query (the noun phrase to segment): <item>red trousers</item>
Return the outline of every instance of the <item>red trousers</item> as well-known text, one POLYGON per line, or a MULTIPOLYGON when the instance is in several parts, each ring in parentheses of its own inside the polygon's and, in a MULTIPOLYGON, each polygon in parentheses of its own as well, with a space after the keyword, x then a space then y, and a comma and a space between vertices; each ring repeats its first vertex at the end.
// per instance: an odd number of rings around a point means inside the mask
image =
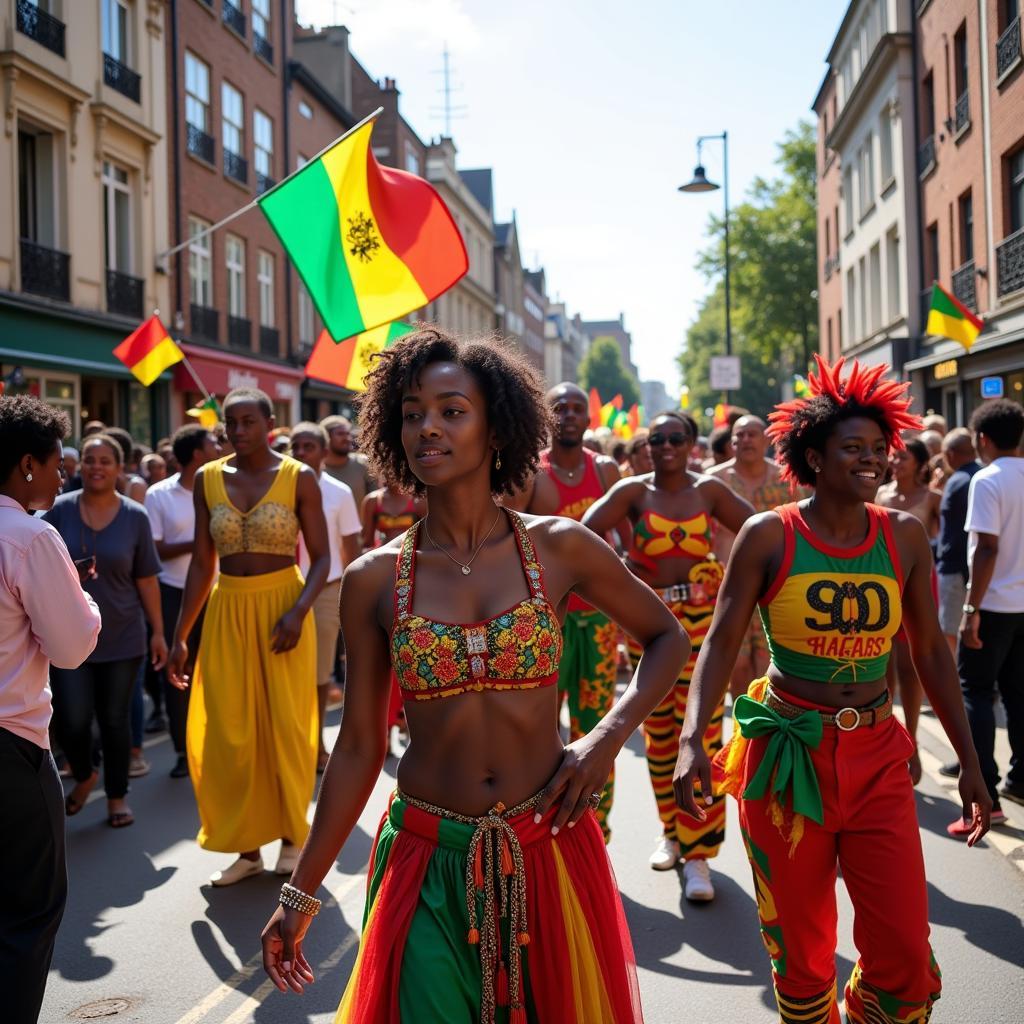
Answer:
MULTIPOLYGON (((780 1019, 785 1024, 840 1024, 835 973, 837 914, 835 886, 839 867, 854 907, 854 940, 860 956, 846 988, 846 1011, 850 1024, 925 1024, 941 988, 940 973, 931 953, 924 867, 913 791, 907 765, 914 746, 902 725, 893 716, 880 724, 847 732, 826 725, 820 747, 810 751, 823 799, 823 825, 805 818, 803 835, 793 847, 768 814, 767 799, 740 800, 740 822, 753 873, 763 940, 771 958, 780 1019)), ((759 764, 769 738, 762 737, 749 742, 744 769, 744 787, 759 764)), ((814 706, 785 695, 787 700, 802 707, 814 706)))

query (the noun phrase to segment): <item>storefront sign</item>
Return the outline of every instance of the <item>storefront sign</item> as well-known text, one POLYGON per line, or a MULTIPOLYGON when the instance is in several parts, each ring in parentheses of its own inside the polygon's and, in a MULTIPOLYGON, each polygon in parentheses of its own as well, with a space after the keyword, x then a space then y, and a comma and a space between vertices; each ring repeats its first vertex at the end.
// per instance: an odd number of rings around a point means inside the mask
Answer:
POLYGON ((1003 397, 1004 393, 1003 381, 1002 377, 985 377, 981 379, 981 396, 986 399, 1003 397))
MULTIPOLYGON (((220 352, 187 344, 182 346, 207 389, 213 394, 222 398, 230 390, 241 387, 261 388, 273 401, 290 403, 298 396, 303 374, 300 369, 278 364, 269 364, 229 351, 220 352)), ((179 391, 195 391, 196 387, 187 369, 180 363, 174 370, 175 385, 179 391)))
POLYGON ((737 390, 741 388, 741 369, 739 356, 712 356, 710 360, 710 384, 713 391, 720 391, 737 390))
POLYGON ((955 358, 935 364, 933 371, 935 380, 944 380, 954 378, 958 375, 958 362, 955 358))

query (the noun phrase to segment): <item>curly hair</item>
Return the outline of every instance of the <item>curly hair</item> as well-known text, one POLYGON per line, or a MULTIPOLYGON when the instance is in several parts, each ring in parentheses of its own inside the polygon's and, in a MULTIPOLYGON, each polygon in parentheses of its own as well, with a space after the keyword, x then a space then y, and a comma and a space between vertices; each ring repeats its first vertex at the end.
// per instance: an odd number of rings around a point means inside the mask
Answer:
POLYGON ((375 356, 376 366, 366 378, 366 391, 359 401, 360 447, 367 457, 372 471, 379 479, 407 492, 423 493, 424 486, 413 473, 402 446, 402 395, 411 382, 417 381, 426 366, 440 362, 455 363, 473 376, 484 395, 488 423, 497 437, 502 467, 491 467, 491 492, 510 494, 524 486, 537 469, 540 453, 549 440, 552 424, 539 377, 525 359, 508 346, 495 340, 460 341, 436 327, 428 327, 408 335, 375 356))
POLYGON ((1002 451, 1012 450, 1018 447, 1024 434, 1024 412, 1019 404, 1008 399, 993 399, 983 403, 974 410, 970 419, 970 429, 976 433, 983 433, 1002 451))
POLYGON ((869 369, 862 368, 855 359, 849 375, 845 380, 840 376, 846 361, 842 357, 832 366, 815 354, 819 374, 808 373, 810 396, 782 403, 769 415, 768 439, 776 448, 776 461, 782 468, 782 479, 807 486, 814 486, 817 478, 806 459, 807 450, 822 451, 827 440, 841 421, 853 418, 867 418, 878 424, 884 436, 888 450, 905 448, 900 430, 920 430, 921 420, 910 412, 911 400, 906 397, 910 384, 883 379, 889 367, 883 364, 869 369))
POLYGON ((0 397, 0 482, 6 482, 17 465, 26 454, 41 462, 45 462, 55 450, 55 445, 70 434, 70 423, 66 414, 34 397, 26 395, 0 397))

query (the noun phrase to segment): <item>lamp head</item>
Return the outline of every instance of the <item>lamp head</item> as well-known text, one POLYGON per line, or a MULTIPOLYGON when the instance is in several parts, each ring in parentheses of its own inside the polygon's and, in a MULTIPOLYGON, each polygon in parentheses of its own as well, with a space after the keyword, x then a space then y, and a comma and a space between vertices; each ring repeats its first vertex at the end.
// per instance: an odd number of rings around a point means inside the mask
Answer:
POLYGON ((707 179, 704 166, 698 164, 695 168, 693 178, 689 183, 679 186, 678 190, 687 193, 695 193, 712 191, 718 189, 719 185, 707 179))

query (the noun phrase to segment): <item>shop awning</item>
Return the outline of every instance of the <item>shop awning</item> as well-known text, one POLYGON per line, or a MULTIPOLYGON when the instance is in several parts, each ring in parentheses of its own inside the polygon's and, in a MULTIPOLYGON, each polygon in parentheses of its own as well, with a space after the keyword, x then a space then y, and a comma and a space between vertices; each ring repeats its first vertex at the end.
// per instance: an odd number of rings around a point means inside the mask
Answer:
MULTIPOLYGON (((255 387, 265 391, 273 401, 290 402, 298 395, 304 375, 302 370, 282 364, 265 362, 230 350, 214 349, 181 342, 181 347, 205 386, 212 394, 222 397, 235 387, 255 387)), ((175 388, 181 391, 195 392, 197 388, 187 368, 179 363, 173 370, 175 388)))

